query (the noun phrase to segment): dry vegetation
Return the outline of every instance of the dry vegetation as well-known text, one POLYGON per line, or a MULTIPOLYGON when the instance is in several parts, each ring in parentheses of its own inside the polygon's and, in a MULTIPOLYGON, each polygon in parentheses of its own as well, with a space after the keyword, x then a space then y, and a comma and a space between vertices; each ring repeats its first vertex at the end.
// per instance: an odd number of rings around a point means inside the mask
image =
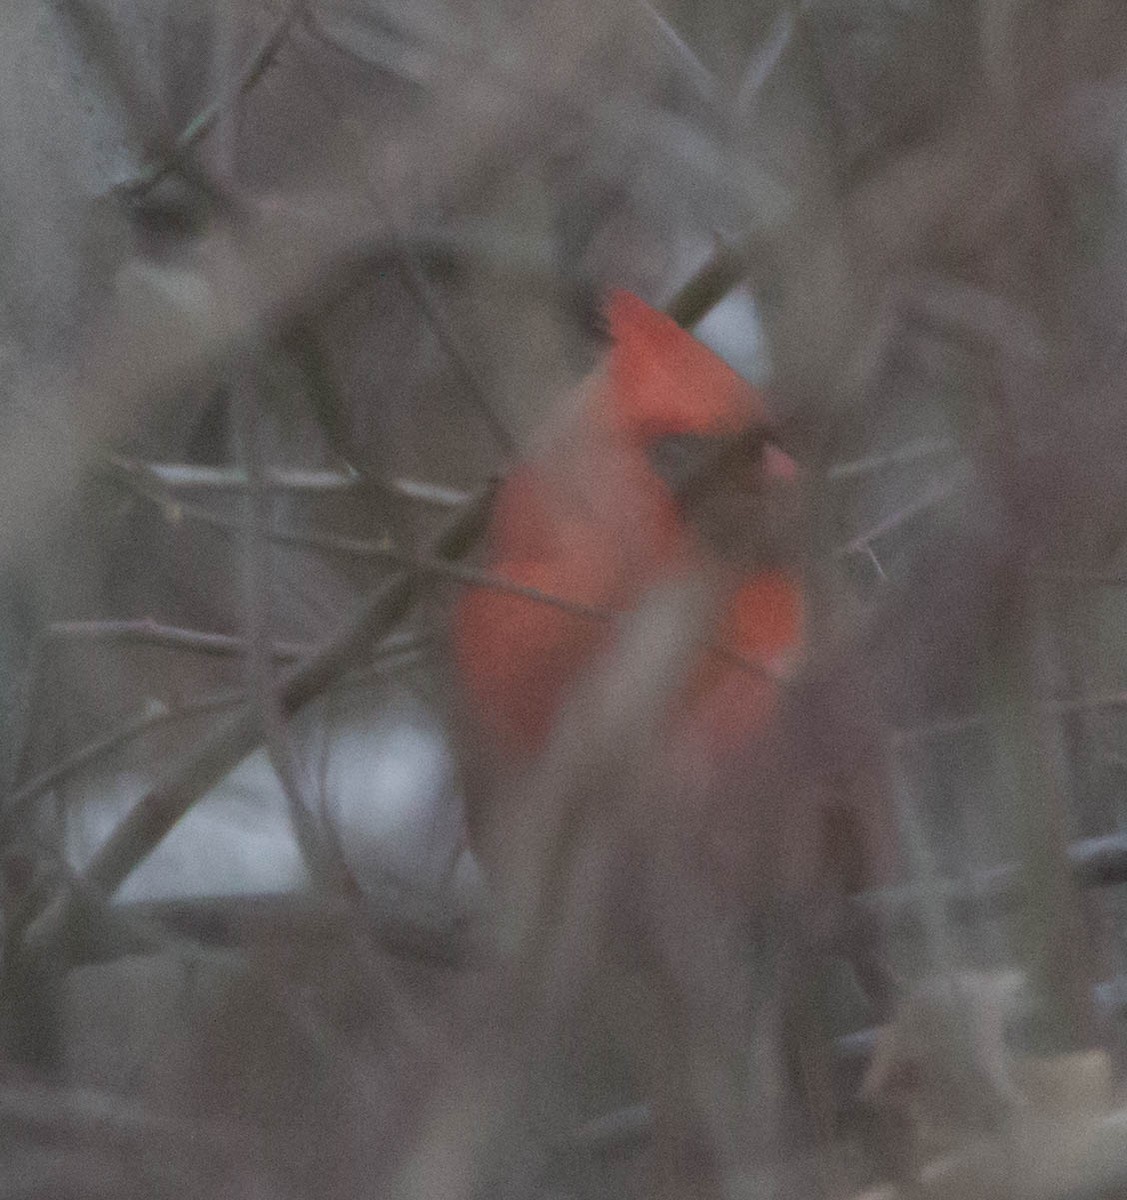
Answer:
POLYGON ((0 24, 0 625, 3 961, 0 976, 0 1197, 379 1197, 388 1198, 978 1194, 1079 1199, 1127 1192, 1127 1119, 1118 1107, 1127 861, 1127 639, 1122 525, 1127 484, 1127 9, 1116 0, 594 0, 9 0, 0 24), (773 773, 746 762, 733 782, 745 839, 801 839, 809 798, 840 786, 873 795, 902 867, 898 886, 798 902, 801 920, 734 910, 675 869, 676 851, 637 814, 662 810, 662 718, 706 619, 695 587, 649 596, 573 699, 521 795, 545 823, 515 828, 518 905, 496 912, 464 849, 446 619, 459 587, 490 582, 476 563, 493 487, 599 353, 599 298, 613 285, 637 290, 765 382, 787 446, 804 467, 801 555, 810 615, 810 651, 787 692, 773 773), (655 976, 601 960, 598 939, 645 925, 655 976), (706 1149, 670 1145, 680 1112, 706 1149), (648 1074, 604 1051, 609 1029, 648 1074))

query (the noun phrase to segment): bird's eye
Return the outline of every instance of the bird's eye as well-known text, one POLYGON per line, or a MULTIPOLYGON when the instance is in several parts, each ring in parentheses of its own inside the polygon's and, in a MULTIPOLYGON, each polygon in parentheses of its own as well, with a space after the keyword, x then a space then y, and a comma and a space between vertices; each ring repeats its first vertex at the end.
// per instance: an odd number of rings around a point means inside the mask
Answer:
POLYGON ((725 479, 731 484, 753 490, 757 485, 763 462, 764 448, 773 444, 773 433, 766 425, 754 425, 735 435, 713 435, 685 434, 669 435, 654 442, 649 449, 650 462, 654 471, 678 497, 685 501, 725 479))
POLYGON ((655 441, 649 448, 649 459, 652 469, 675 493, 679 493, 697 476, 704 471, 718 450, 718 439, 698 434, 685 433, 666 436, 655 441))

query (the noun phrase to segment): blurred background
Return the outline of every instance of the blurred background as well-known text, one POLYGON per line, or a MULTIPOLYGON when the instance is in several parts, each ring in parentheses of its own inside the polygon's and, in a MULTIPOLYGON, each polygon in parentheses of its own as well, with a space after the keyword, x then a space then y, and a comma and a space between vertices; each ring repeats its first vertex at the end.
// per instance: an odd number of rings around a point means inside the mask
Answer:
MULTIPOLYGON (((494 0, 9 0, 0 21, 0 807, 0 1196, 651 1195, 662 1126, 648 1096, 614 1078, 553 1086, 556 1057, 582 1062, 567 1020, 517 1036, 527 1011, 564 1011, 578 960, 552 958, 540 1005, 503 989, 491 890, 468 844, 449 615, 481 557, 492 491, 604 355, 603 297, 621 287, 666 310, 767 395, 784 444, 803 468, 802 572, 810 644, 786 692, 777 773, 754 784, 789 837, 806 838, 801 797, 842 787, 897 847, 894 873, 848 882, 802 986, 821 1049, 812 1067, 787 1061, 785 987, 734 1024, 741 1104, 699 1103, 727 1132, 727 1167, 657 1167, 669 1195, 923 1190, 1113 1194, 1127 1186, 1114 1103, 1127 972, 1127 650, 1123 527, 1127 489, 1127 10, 1113 0, 548 0, 533 6, 494 0), (877 960, 882 988, 857 963, 877 960)), ((657 654, 631 703, 607 707, 599 737, 578 719, 527 790, 533 801, 627 778, 614 748, 644 756, 649 701, 675 687, 676 665, 657 654)), ((690 1043, 722 1018, 709 997, 659 1042, 690 1043)), ((734 916, 723 904, 694 927, 700 945, 734 916)), ((604 669, 638 675, 627 638, 604 669)), ((658 613, 659 645, 689 635, 658 613)), ((755 959, 759 982, 788 975, 755 959)))

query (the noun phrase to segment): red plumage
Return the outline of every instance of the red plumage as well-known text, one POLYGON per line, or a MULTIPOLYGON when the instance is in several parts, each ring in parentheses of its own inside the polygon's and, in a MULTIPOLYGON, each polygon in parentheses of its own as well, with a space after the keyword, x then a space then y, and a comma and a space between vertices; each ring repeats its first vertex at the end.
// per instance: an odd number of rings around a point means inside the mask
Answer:
POLYGON ((731 531, 772 539, 772 516, 758 529, 755 516, 794 491, 796 465, 768 439, 750 438, 751 454, 731 475, 718 468, 709 487, 738 494, 734 511, 707 493, 702 504, 666 482, 653 452, 662 439, 704 437, 738 448, 747 432, 770 424, 761 395, 669 318, 622 292, 608 306, 612 345, 607 361, 579 390, 576 402, 506 481, 497 499, 485 566, 501 578, 571 602, 621 612, 635 610, 661 584, 701 569, 723 582, 724 608, 681 693, 660 717, 659 755, 641 823, 610 759, 594 762, 599 778, 556 781, 534 775, 538 757, 572 692, 610 647, 615 625, 493 587, 467 587, 454 615, 454 650, 467 711, 467 817, 472 845, 500 892, 534 908, 523 874, 549 865, 546 838, 572 839, 563 853, 592 853, 609 877, 571 863, 593 896, 583 924, 596 945, 603 992, 593 1011, 623 1006, 609 1037, 589 1027, 592 1046, 579 1074, 598 1074, 624 1045, 636 1045, 631 1060, 655 1095, 659 1179, 670 1173, 660 1148, 702 1144, 702 1124, 687 1100, 697 1066, 675 1043, 690 1037, 686 1014, 708 1031, 707 1069, 738 1070, 746 1031, 724 1006, 739 990, 741 947, 725 947, 723 915, 742 917, 782 941, 777 984, 785 1012, 781 1034, 793 1096, 799 1090, 809 1023, 785 999, 808 991, 807 953, 824 931, 822 895, 855 888, 879 873, 889 828, 868 784, 866 754, 841 756, 845 770, 811 769, 804 727, 779 678, 803 649, 803 595, 786 553, 743 556, 731 531), (668 967, 649 972, 642 999, 621 982, 639 969, 639 946, 668 967), (566 789, 566 815, 552 809, 555 781, 566 789))
MULTIPOLYGON (((730 435, 768 416, 760 395, 728 366, 667 317, 626 292, 613 295, 608 309, 612 348, 604 369, 585 390, 573 420, 508 478, 497 500, 487 566, 505 579, 573 602, 616 610, 630 610, 649 587, 672 574, 702 565, 709 553, 691 526, 682 519, 671 491, 651 468, 646 451, 660 438, 676 434, 730 435)), ((521 758, 539 750, 570 685, 606 642, 607 625, 522 596, 484 588, 469 588, 455 616, 455 655, 476 719, 504 754, 521 758)), ((734 592, 719 638, 737 655, 750 660, 753 670, 707 655, 685 719, 706 723, 701 735, 728 745, 761 725, 776 698, 770 680, 754 667, 773 668, 800 649, 802 604, 797 581, 783 568, 749 574, 734 592)), ((793 464, 781 451, 770 449, 765 469, 782 478, 793 476, 793 464)))

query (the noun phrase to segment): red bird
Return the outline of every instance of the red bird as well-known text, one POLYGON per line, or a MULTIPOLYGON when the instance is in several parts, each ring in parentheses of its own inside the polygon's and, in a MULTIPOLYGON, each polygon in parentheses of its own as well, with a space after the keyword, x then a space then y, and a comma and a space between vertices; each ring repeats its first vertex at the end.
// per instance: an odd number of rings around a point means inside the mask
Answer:
MULTIPOLYGON (((790 549, 797 490, 795 464, 774 442, 765 403, 755 389, 675 323, 631 294, 616 293, 609 303, 610 354, 528 458, 509 475, 497 499, 486 565, 495 576, 576 604, 616 612, 632 611, 660 583, 699 570, 723 581, 724 608, 711 647, 703 647, 691 681, 673 709, 667 757, 669 810, 655 815, 646 855, 658 844, 678 877, 705 898, 703 911, 737 911, 754 917, 795 910, 789 899, 852 888, 873 876, 885 825, 864 792, 806 770, 796 749, 804 736, 782 681, 803 650, 803 600, 790 549)), ((513 807, 537 801, 519 782, 545 745, 570 693, 616 636, 612 624, 511 592, 483 586, 465 589, 454 615, 454 653, 474 734, 467 758, 482 774, 466 780, 470 843, 488 875, 505 888, 514 838, 513 807)), ((612 916, 610 954, 630 957, 640 926, 622 912, 612 916)), ((786 1036, 792 1056, 803 1039, 800 1021, 786 1036)), ((675 1103, 664 1110, 669 1128, 682 1121, 675 1103)), ((805 986, 792 974, 790 989, 805 986)))
MULTIPOLYGON (((617 292, 609 303, 610 354, 524 463, 511 472, 496 501, 486 566, 504 579, 571 602, 610 611, 632 611, 653 586, 683 573, 706 571, 725 580, 727 602, 713 641, 730 653, 705 650, 670 734, 670 762, 688 781, 675 803, 700 806, 685 824, 705 845, 719 889, 750 906, 788 894, 849 890, 883 881, 896 870, 895 838, 860 690, 852 701, 820 698, 817 688, 778 719, 787 692, 781 680, 803 650, 803 599, 793 559, 797 469, 775 442, 763 397, 731 368, 666 316, 629 293, 617 292)), ((539 753, 573 687, 615 634, 610 624, 497 588, 469 587, 454 615, 454 655, 474 729, 473 752, 488 787, 468 779, 467 817, 472 847, 486 867, 504 850, 507 816, 502 796, 517 804, 511 784, 539 753)))
MULTIPOLYGON (((731 597, 716 639, 745 663, 706 653, 685 708, 685 737, 719 751, 738 745, 763 725, 779 699, 776 676, 801 650, 802 602, 798 579, 784 563, 771 523, 794 490, 795 464, 766 436, 768 415, 759 393, 673 321, 629 293, 613 294, 608 313, 612 346, 607 363, 580 389, 578 404, 507 479, 496 501, 487 564, 493 574, 566 600, 617 611, 631 610, 650 587, 674 574, 736 559, 731 597)), ((455 613, 454 644, 457 667, 486 748, 515 770, 541 749, 571 686, 612 635, 608 625, 523 596, 485 588, 469 588, 455 613)), ((470 801, 469 822, 477 850, 491 814, 481 811, 486 800, 470 801)))

